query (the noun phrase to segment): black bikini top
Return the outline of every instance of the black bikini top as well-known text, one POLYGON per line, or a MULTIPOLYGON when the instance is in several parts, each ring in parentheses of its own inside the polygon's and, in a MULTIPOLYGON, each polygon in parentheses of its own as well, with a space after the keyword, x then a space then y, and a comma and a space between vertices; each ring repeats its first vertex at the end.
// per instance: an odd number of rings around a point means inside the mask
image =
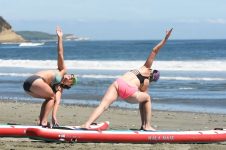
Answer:
POLYGON ((140 82, 140 84, 143 84, 145 79, 149 79, 149 75, 148 77, 146 76, 141 75, 141 73, 136 69, 134 70, 129 71, 133 73, 136 75, 140 82))

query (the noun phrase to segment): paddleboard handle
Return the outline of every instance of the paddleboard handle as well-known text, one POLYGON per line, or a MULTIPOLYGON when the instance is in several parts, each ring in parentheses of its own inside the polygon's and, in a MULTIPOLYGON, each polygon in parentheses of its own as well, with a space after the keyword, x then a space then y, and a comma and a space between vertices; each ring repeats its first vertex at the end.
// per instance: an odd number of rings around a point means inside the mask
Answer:
POLYGON ((214 128, 214 130, 225 130, 222 128, 214 128))

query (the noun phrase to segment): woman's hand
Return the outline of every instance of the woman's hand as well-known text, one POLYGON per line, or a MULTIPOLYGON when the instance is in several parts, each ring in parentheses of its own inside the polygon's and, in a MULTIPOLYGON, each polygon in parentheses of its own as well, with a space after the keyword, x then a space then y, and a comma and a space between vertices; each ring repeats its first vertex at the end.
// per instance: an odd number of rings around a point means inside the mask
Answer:
POLYGON ((173 29, 172 27, 169 31, 166 31, 166 35, 165 35, 164 39, 160 40, 162 41, 156 45, 151 52, 148 57, 144 65, 145 67, 150 68, 151 68, 153 62, 155 57, 159 51, 165 44, 170 36, 173 29))
POLYGON ((59 126, 59 124, 56 117, 54 116, 52 116, 52 126, 59 126))
POLYGON ((165 40, 169 40, 168 39, 170 36, 173 29, 172 27, 169 31, 167 29, 166 33, 165 40))
POLYGON ((61 28, 58 26, 56 28, 56 32, 58 37, 63 37, 63 33, 61 28))

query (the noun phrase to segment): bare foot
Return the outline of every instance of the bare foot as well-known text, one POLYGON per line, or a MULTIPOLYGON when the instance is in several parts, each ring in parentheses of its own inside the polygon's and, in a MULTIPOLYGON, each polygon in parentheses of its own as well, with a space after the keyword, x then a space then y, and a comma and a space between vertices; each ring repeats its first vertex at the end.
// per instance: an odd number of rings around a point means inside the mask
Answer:
POLYGON ((52 128, 52 127, 51 123, 47 122, 48 123, 40 123, 39 126, 41 126, 45 128, 52 128))
POLYGON ((151 127, 144 127, 146 128, 142 127, 141 126, 141 130, 148 131, 156 131, 156 129, 154 129, 154 128, 150 126, 151 127))
POLYGON ((89 129, 89 128, 90 127, 85 124, 84 124, 80 126, 80 128, 89 129))

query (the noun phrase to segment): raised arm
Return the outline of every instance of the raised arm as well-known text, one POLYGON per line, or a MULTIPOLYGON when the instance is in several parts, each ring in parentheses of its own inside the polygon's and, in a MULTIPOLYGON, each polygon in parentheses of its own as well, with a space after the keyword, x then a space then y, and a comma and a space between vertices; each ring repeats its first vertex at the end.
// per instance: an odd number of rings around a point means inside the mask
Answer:
POLYGON ((173 29, 173 28, 168 31, 166 31, 166 34, 163 40, 155 46, 149 55, 144 65, 145 67, 150 68, 151 68, 153 62, 155 58, 155 57, 161 48, 163 47, 170 36, 173 29))
POLYGON ((56 30, 57 35, 58 39, 58 63, 57 61, 58 68, 59 72, 60 70, 61 75, 65 74, 66 72, 66 67, 64 63, 64 56, 63 41, 63 33, 61 28, 59 27, 57 27, 56 30))

